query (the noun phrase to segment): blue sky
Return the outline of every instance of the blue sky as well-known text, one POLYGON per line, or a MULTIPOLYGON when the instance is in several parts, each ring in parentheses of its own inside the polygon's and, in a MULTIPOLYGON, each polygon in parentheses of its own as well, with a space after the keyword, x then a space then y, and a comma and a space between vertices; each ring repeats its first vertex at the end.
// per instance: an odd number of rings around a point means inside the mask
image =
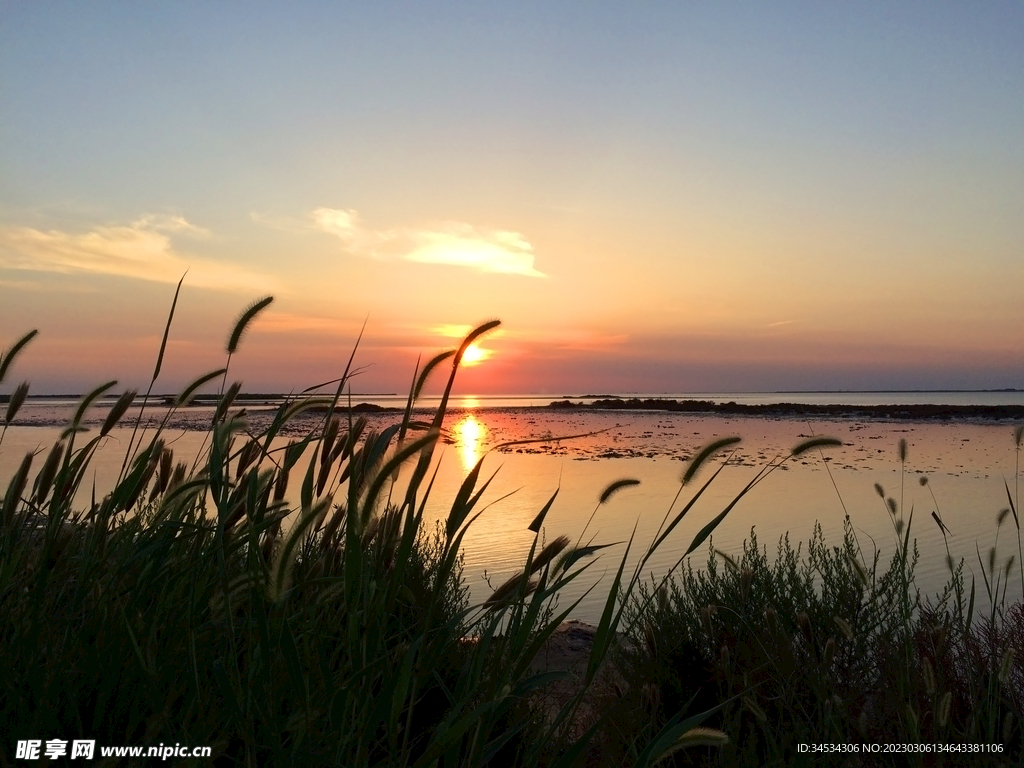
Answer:
POLYGON ((228 325, 247 301, 272 292, 276 302, 253 329, 236 369, 251 389, 296 389, 332 377, 365 320, 368 328, 360 354, 366 391, 403 390, 419 353, 431 354, 472 324, 499 316, 503 329, 482 345, 489 354, 462 379, 467 392, 655 391, 844 388, 1024 387, 1024 7, 1019 3, 950 4, 516 3, 81 4, 0 2, 0 348, 33 326, 42 332, 17 368, 38 391, 80 389, 114 376, 129 384, 146 380, 176 280, 189 268, 168 359, 168 389, 220 364, 228 325))

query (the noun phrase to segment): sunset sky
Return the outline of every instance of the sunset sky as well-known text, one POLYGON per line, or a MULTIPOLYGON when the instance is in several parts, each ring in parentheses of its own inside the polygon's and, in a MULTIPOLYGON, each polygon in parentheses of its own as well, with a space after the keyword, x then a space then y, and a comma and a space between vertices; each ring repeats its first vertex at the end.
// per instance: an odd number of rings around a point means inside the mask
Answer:
POLYGON ((188 269, 157 390, 169 391, 222 364, 230 324, 248 302, 271 293, 276 299, 245 338, 231 369, 249 391, 295 391, 339 375, 365 320, 357 392, 404 392, 419 355, 430 356, 479 323, 500 317, 503 326, 482 343, 483 359, 463 373, 458 389, 467 393, 699 392, 831 389, 1024 388, 1024 2, 729 3, 725 2, 137 3, 0 1, 0 349, 34 327, 41 330, 1 388, 29 378, 35 392, 80 392, 110 378, 146 387, 176 283, 188 269))

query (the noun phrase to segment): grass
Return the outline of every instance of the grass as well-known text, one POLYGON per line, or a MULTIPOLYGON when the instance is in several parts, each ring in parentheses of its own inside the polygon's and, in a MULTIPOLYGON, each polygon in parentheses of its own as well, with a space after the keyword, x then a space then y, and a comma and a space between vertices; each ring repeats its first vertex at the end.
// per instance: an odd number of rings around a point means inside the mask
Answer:
MULTIPOLYGON (((993 545, 967 589, 968 564, 948 557, 949 580, 937 595, 922 596, 913 574, 920 555, 912 536, 913 510, 903 517, 901 504, 876 487, 892 525, 894 551, 886 564, 878 547, 866 554, 847 515, 841 546, 827 547, 817 526, 805 550, 782 537, 772 559, 752 531, 737 557, 711 548, 705 569, 695 570, 689 563, 666 582, 641 585, 628 610, 632 652, 623 661, 626 677, 635 681, 623 711, 637 713, 604 736, 606 765, 627 762, 636 732, 656 728, 681 707, 699 708, 726 702, 710 723, 730 735, 730 742, 712 753, 690 752, 673 760, 674 765, 1019 765, 1024 757, 1024 605, 1007 600, 1007 583, 1017 575, 1015 554, 1001 561, 993 545), (988 751, 901 754, 800 754, 798 744, 866 745, 976 745, 988 751), (989 612, 976 616, 976 584, 985 589, 989 612)), ((1008 491, 1009 507, 998 515, 996 538, 1017 504, 1008 491)), ((906 464, 906 446, 900 444, 900 465, 906 464)), ((936 509, 931 518, 947 534, 936 509)))
MULTIPOLYGON (((549 720, 540 718, 528 705, 532 694, 569 675, 530 673, 536 654, 573 607, 554 613, 557 592, 586 571, 598 546, 573 546, 563 537, 540 547, 540 530, 551 502, 537 513, 522 571, 480 605, 470 605, 461 577, 461 543, 489 483, 481 461, 464 480, 438 530, 426 530, 423 513, 432 488, 431 461, 461 357, 473 341, 499 324, 495 320, 472 331, 459 348, 431 359, 414 376, 404 419, 378 433, 341 405, 353 369, 351 358, 329 398, 311 394, 282 404, 270 426, 257 435, 234 403, 242 384, 226 384, 229 365, 247 329, 270 304, 269 296, 246 307, 228 336, 225 367, 200 376, 178 395, 154 428, 145 429, 143 398, 117 482, 109 494, 75 507, 96 451, 136 399, 135 391, 123 393, 95 437, 83 426, 90 406, 117 386, 109 381, 87 394, 47 456, 26 455, 7 485, 0 512, 0 662, 5 669, 0 720, 10 725, 0 764, 13 764, 13 744, 20 739, 95 739, 99 745, 210 745, 214 765, 571 765, 596 731, 568 737, 585 688, 549 720), (203 450, 192 465, 175 460, 163 428, 204 384, 220 381, 221 392, 203 450), (413 406, 428 377, 450 365, 442 402, 428 423, 413 419, 413 406), (279 435, 298 413, 323 413, 317 428, 285 445, 279 435)), ((647 763, 676 746, 702 718, 674 719, 669 740, 649 748, 647 763)), ((609 613, 597 637, 588 683, 612 644, 616 614, 609 613)), ((18 340, 0 359, 4 376, 32 339, 35 331, 18 340)), ((176 291, 147 395, 158 379, 178 297, 176 291)), ((10 398, 4 420, 5 432, 29 392, 26 382, 10 398)), ((609 607, 619 597, 618 582, 610 590, 609 607)))
MULTIPOLYGON (((736 559, 714 550, 704 571, 688 564, 739 501, 787 460, 837 443, 816 437, 762 470, 722 511, 700 529, 673 570, 656 584, 641 579, 646 565, 718 476, 727 459, 698 487, 699 471, 739 440, 715 441, 690 460, 660 528, 630 575, 624 570, 634 539, 626 543, 575 693, 551 713, 534 705, 570 673, 533 673, 533 661, 574 605, 558 607, 559 591, 586 573, 607 543, 540 537, 557 491, 528 526, 534 537, 520 572, 473 605, 462 579, 462 542, 491 479, 480 460, 451 499, 445 519, 432 531, 423 516, 433 488, 432 457, 463 352, 498 321, 475 328, 457 349, 435 356, 414 373, 401 421, 378 432, 343 406, 356 350, 326 397, 313 388, 282 405, 268 428, 253 433, 227 374, 247 330, 271 304, 270 296, 248 305, 227 335, 225 367, 197 377, 149 430, 141 401, 116 484, 109 494, 77 506, 96 451, 138 398, 133 390, 120 395, 95 437, 83 426, 89 408, 117 385, 109 381, 85 395, 68 426, 45 456, 27 455, 7 484, 0 511, 0 657, 4 669, 0 721, 10 723, 0 765, 12 765, 16 739, 95 739, 99 745, 211 745, 213 765, 545 766, 691 764, 793 764, 798 742, 1003 743, 998 761, 1020 760, 1024 642, 1021 605, 1005 601, 1014 561, 978 560, 991 611, 975 618, 975 583, 965 589, 965 563, 951 563, 950 585, 933 601, 920 600, 912 577, 918 554, 900 504, 881 496, 893 523, 895 554, 885 568, 878 550, 866 557, 848 519, 843 546, 828 549, 817 530, 804 554, 783 539, 773 560, 752 536, 736 559), (163 432, 169 418, 207 383, 221 387, 202 451, 192 464, 176 460, 163 432), (412 411, 427 379, 448 369, 441 404, 426 421, 412 411), (302 412, 321 415, 316 428, 286 443, 281 433, 302 412), (614 662, 623 684, 611 696, 596 695, 614 662), (604 706, 580 727, 580 714, 598 697, 604 706)), ((33 330, 0 357, 0 384, 36 334, 33 330)), ((8 399, 2 432, 12 423, 30 388, 22 382, 8 399)), ((147 393, 159 379, 179 283, 147 393)), ((625 477, 604 489, 597 507, 638 482, 625 477)), ((1017 524, 1016 480, 1005 489, 1017 524)), ((976 763, 977 756, 953 755, 945 763, 976 763)))

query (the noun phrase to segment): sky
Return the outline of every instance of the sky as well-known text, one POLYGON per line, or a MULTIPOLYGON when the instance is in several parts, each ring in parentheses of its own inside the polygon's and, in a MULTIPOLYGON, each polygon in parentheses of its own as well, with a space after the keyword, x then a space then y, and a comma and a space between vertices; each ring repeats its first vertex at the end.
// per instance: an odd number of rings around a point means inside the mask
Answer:
POLYGON ((225 362, 225 343, 234 321, 250 302, 272 294, 274 302, 252 322, 230 366, 247 391, 293 392, 340 376, 357 340, 355 392, 407 392, 416 367, 486 320, 502 320, 459 374, 457 392, 482 394, 1024 388, 1024 3, 436 2, 30 3, 0 0, 0 350, 37 328, 0 391, 28 378, 35 394, 81 392, 110 379, 143 389, 148 385, 177 282, 185 274, 156 391, 172 392, 225 362))

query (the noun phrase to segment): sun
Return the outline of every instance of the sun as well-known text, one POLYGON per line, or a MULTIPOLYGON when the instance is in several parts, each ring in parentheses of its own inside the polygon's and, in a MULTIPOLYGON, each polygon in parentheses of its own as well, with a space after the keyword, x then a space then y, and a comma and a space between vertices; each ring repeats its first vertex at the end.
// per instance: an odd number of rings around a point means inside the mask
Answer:
POLYGON ((469 345, 463 353, 462 362, 465 365, 470 366, 478 364, 489 358, 492 352, 481 348, 475 343, 469 345))

